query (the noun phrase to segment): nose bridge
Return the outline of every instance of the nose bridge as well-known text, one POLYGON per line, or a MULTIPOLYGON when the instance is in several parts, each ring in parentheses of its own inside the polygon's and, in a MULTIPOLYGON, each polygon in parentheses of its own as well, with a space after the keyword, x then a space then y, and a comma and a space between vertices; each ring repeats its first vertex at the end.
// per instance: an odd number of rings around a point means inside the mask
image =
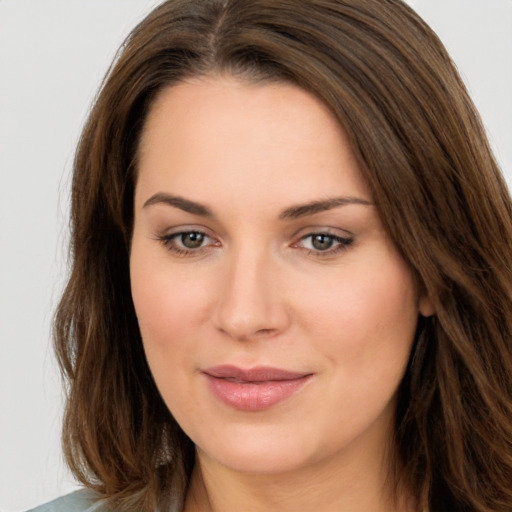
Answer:
POLYGON ((226 262, 226 271, 223 275, 224 279, 222 290, 217 303, 217 323, 219 329, 236 339, 243 340, 261 336, 275 334, 284 329, 287 323, 287 315, 282 293, 278 286, 278 278, 279 270, 277 262, 268 249, 249 244, 243 247, 233 248, 226 262))

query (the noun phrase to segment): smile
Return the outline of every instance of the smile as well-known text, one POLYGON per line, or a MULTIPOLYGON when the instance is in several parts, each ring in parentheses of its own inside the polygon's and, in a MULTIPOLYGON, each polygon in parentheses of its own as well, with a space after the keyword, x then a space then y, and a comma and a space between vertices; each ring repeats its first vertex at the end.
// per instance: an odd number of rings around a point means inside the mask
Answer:
POLYGON ((259 367, 245 370, 234 366, 226 365, 209 368, 202 371, 208 383, 209 389, 215 397, 226 405, 242 411, 261 411, 269 408, 287 399, 296 393, 312 378, 313 374, 309 373, 299 373, 281 369, 268 367, 259 367))

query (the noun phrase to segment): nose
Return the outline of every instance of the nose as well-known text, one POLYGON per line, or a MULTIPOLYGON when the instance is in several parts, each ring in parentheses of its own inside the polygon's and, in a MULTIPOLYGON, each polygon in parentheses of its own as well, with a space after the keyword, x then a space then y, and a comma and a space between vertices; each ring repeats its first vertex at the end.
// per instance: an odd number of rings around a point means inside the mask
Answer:
POLYGON ((226 272, 222 274, 221 292, 216 303, 215 320, 217 329, 233 339, 240 341, 273 337, 283 332, 288 327, 290 320, 290 313, 286 303, 284 289, 282 285, 282 274, 277 263, 269 255, 237 252, 226 263, 226 272))

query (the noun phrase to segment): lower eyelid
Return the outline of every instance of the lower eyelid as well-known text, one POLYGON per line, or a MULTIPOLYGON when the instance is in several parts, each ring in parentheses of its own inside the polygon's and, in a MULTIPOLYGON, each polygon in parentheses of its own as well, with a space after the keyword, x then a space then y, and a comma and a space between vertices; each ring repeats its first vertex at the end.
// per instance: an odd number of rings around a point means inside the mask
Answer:
MULTIPOLYGON (((218 247, 222 244, 215 238, 211 236, 203 230, 197 229, 183 230, 170 233, 155 235, 154 239, 162 244, 167 250, 183 255, 187 255, 198 254, 209 247, 218 247), (189 248, 176 241, 179 237, 191 233, 196 233, 204 236, 204 244, 196 248, 189 248)), ((354 241, 353 237, 346 237, 326 231, 315 231, 301 236, 297 241, 292 243, 291 247, 302 249, 315 256, 319 257, 333 255, 348 248, 354 241), (324 250, 305 247, 301 245, 306 239, 321 235, 334 239, 334 246, 324 250)))
POLYGON ((188 230, 182 230, 175 232, 156 236, 155 239, 163 245, 166 250, 178 256, 198 256, 210 247, 216 247, 222 245, 215 238, 209 235, 204 231, 197 229, 192 229, 188 230), (189 248, 176 241, 181 236, 192 233, 200 234, 204 236, 204 244, 195 248, 189 248))
POLYGON ((349 244, 353 242, 353 238, 348 236, 346 237, 334 234, 327 232, 316 232, 314 233, 310 233, 306 235, 300 237, 297 243, 306 239, 315 237, 316 236, 323 236, 331 238, 335 241, 341 244, 349 244))
POLYGON ((325 257, 334 256, 341 252, 347 250, 354 240, 353 238, 342 237, 338 235, 334 235, 330 233, 322 232, 318 232, 314 233, 311 233, 300 238, 299 242, 297 242, 293 245, 306 251, 310 255, 317 257, 325 257), (324 250, 306 247, 300 247, 299 243, 304 240, 318 235, 322 235, 327 236, 332 238, 334 242, 334 246, 324 250))

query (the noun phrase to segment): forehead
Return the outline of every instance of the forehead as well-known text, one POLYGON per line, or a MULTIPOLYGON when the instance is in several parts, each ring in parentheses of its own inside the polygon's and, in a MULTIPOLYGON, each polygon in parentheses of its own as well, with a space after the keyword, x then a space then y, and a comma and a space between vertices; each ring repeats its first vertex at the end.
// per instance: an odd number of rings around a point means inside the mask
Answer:
POLYGON ((180 83, 162 91, 151 108, 142 135, 139 151, 138 188, 167 188, 171 192, 193 197, 219 189, 233 197, 244 189, 251 190, 255 197, 259 191, 269 198, 286 192, 287 196, 299 202, 337 193, 369 196, 346 136, 336 118, 319 99, 294 85, 282 82, 252 83, 225 76, 200 79, 180 83))

